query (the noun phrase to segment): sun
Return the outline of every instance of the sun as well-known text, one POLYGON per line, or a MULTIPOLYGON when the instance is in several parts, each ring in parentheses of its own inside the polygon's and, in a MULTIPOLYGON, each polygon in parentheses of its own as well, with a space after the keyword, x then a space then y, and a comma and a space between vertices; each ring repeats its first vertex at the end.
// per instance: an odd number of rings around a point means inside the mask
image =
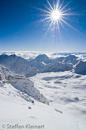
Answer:
POLYGON ((53 10, 51 14, 51 18, 56 21, 58 21, 61 17, 61 12, 58 10, 53 10))
POLYGON ((48 6, 44 5, 46 9, 45 10, 43 9, 38 9, 45 13, 43 15, 44 17, 45 18, 39 21, 40 22, 44 22, 45 21, 49 22, 49 26, 48 29, 49 31, 50 27, 54 25, 55 28, 55 25, 57 29, 61 29, 60 28, 61 25, 64 29, 64 24, 65 24, 76 31, 78 31, 73 27, 71 27, 73 26, 68 23, 69 18, 67 17, 72 16, 75 14, 71 13, 70 14, 71 8, 66 9, 68 8, 67 7, 70 3, 72 1, 67 2, 65 6, 64 4, 64 0, 62 2, 59 0, 57 0, 57 3, 52 2, 54 3, 52 4, 47 0, 48 6))

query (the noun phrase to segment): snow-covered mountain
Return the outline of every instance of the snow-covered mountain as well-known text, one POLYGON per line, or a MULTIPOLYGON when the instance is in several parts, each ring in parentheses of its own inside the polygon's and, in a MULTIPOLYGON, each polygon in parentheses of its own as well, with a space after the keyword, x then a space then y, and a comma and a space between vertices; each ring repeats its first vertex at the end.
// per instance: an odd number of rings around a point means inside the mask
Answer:
POLYGON ((74 55, 70 55, 72 54, 69 55, 65 57, 64 58, 63 62, 66 63, 72 63, 73 65, 77 64, 78 60, 77 58, 79 58, 74 55))
POLYGON ((36 67, 39 71, 40 72, 52 72, 65 71, 72 70, 73 69, 73 65, 77 64, 78 61, 76 56, 75 55, 71 55, 64 57, 53 58, 49 58, 48 56, 44 54, 41 54, 39 55, 35 58, 31 60, 29 60, 29 64, 34 67, 36 67))
POLYGON ((42 54, 38 55, 35 59, 38 63, 39 62, 49 63, 50 61, 50 60, 48 56, 44 54, 42 54))
POLYGON ((59 63, 52 64, 48 66, 47 67, 45 70, 45 72, 54 72, 65 71, 72 70, 73 66, 71 63, 67 64, 69 63, 65 63, 57 62, 59 63))
POLYGON ((86 75, 86 61, 79 61, 75 66, 74 71, 75 69, 75 73, 82 74, 82 75, 86 75))
POLYGON ((27 77, 35 75, 37 73, 37 69, 35 67, 31 67, 28 61, 18 56, 17 57, 14 53, 14 55, 0 55, 0 64, 1 64, 8 68, 9 69, 13 72, 14 72, 18 74, 25 75, 27 77))
POLYGON ((46 98, 41 94, 40 94, 39 90, 38 90, 34 87, 34 83, 28 79, 23 76, 14 74, 10 71, 8 71, 10 70, 0 65, 0 85, 1 83, 3 87, 5 83, 6 84, 10 84, 18 90, 22 92, 28 94, 26 95, 30 96, 39 101, 46 104, 49 104, 46 98))

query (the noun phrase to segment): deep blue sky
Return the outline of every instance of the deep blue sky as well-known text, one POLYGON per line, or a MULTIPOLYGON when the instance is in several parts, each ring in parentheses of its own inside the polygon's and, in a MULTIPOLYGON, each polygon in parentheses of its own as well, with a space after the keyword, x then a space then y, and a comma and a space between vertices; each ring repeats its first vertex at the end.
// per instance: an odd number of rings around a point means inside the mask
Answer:
MULTIPOLYGON (((86 0, 72 0, 70 4, 68 5, 66 9, 69 8, 73 8, 71 11, 71 12, 81 14, 83 14, 84 15, 80 15, 68 17, 72 20, 68 20, 66 21, 70 24, 80 32, 80 33, 77 32, 72 29, 66 25, 64 23, 64 28, 60 27, 60 34, 59 36, 58 31, 50 29, 47 33, 45 36, 45 34, 48 28, 49 24, 47 21, 43 22, 37 22, 45 18, 45 17, 41 15, 45 14, 47 14, 43 12, 35 8, 35 7, 43 9, 47 9, 43 6, 46 5, 49 7, 46 0, 0 0, 0 51, 86 51, 86 0)), ((63 5, 70 1, 68 0, 64 0, 64 4, 63 5)), ((52 5, 52 0, 49 0, 51 3, 52 5)), ((55 3, 56 0, 54 0, 55 3)), ((59 0, 61 1, 63 0, 59 0)))

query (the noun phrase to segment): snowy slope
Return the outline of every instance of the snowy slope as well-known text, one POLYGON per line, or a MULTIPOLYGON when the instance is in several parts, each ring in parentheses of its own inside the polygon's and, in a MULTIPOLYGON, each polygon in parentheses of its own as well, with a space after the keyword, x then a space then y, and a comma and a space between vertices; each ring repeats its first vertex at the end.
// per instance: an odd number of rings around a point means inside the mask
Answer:
MULTIPOLYGON (((9 81, 8 75, 14 76, 12 74, 12 73, 7 70, 8 69, 1 66, 0 73, 2 78, 0 84, 0 128, 3 129, 8 129, 8 126, 10 126, 9 130, 13 130, 13 126, 15 130, 19 130, 18 126, 23 126, 23 127, 25 130, 30 129, 29 126, 34 126, 34 125, 42 127, 42 129, 49 130, 70 130, 84 130, 86 129, 86 125, 85 123, 86 119, 85 116, 83 117, 82 115, 85 115, 85 105, 81 107, 81 103, 83 105, 85 101, 81 99, 85 96, 83 92, 83 97, 79 94, 80 97, 79 98, 80 101, 77 100, 78 98, 78 93, 76 93, 77 95, 70 95, 71 87, 67 92, 66 95, 64 95, 65 91, 64 92, 65 88, 61 89, 63 88, 60 86, 59 86, 59 81, 56 89, 52 84, 52 80, 53 78, 53 82, 55 78, 57 81, 58 79, 63 77, 65 80, 65 76, 67 79, 68 71, 67 73, 62 75, 62 73, 56 74, 53 73, 49 75, 50 74, 43 74, 45 75, 39 74, 35 77, 32 78, 35 83, 36 87, 45 95, 46 95, 49 100, 53 99, 52 100, 52 103, 50 100, 50 105, 48 105, 41 103, 29 96, 25 93, 20 91, 17 89, 12 85, 6 82, 9 81), (77 106, 78 106, 80 111, 82 110, 83 114, 78 113, 80 114, 77 115, 77 106), (74 111, 76 112, 71 114, 70 113, 71 108, 74 111), (58 91, 59 93, 59 95, 55 93, 58 91), (14 126, 18 123, 17 127, 14 126), (48 81, 49 82, 51 83, 49 85, 48 81), (34 99, 34 105, 33 102, 32 102, 34 99), (64 104, 63 100, 66 103, 64 104), (70 99, 71 97, 71 100, 67 100, 70 99), (58 76, 58 78, 57 77, 54 76, 58 76)), ((72 76, 70 73, 68 77, 70 77, 72 76)), ((76 92, 78 91, 74 91, 74 93, 76 92)), ((77 76, 76 74, 74 77, 74 79, 76 75, 77 76)))
POLYGON ((70 70, 74 67, 73 66, 71 63, 67 64, 69 63, 65 63, 57 62, 59 63, 52 64, 46 67, 45 72, 53 72, 66 71, 70 70))
POLYGON ((74 55, 69 55, 65 57, 63 61, 65 63, 72 63, 74 65, 78 63, 78 57, 77 57, 74 55))
POLYGON ((75 73, 82 74, 82 75, 86 75, 86 61, 82 61, 78 62, 75 66, 74 71, 75 69, 75 73))
POLYGON ((10 84, 20 91, 27 94, 28 96, 32 96, 33 98, 43 103, 49 104, 48 103, 48 102, 46 98, 41 94, 40 93, 34 86, 33 82, 26 78, 22 76, 18 75, 16 75, 11 72, 6 68, 0 65, 0 76, 1 84, 4 85, 6 83, 10 84))
POLYGON ((84 126, 82 122, 79 121, 79 119, 76 119, 72 116, 65 114, 67 113, 62 114, 58 111, 54 110, 54 108, 48 105, 43 104, 36 101, 34 105, 30 102, 23 99, 21 95, 12 85, 6 84, 5 83, 4 87, 0 85, 0 129, 5 130, 3 129, 7 130, 9 128, 11 130, 13 130, 12 126, 13 128, 14 126, 14 130, 19 130, 19 127, 15 127, 15 125, 20 126, 24 126, 21 128, 25 130, 30 129, 29 126, 29 125, 32 126, 37 125, 35 126, 40 126, 42 129, 47 130, 70 130, 85 130, 86 127, 84 126))

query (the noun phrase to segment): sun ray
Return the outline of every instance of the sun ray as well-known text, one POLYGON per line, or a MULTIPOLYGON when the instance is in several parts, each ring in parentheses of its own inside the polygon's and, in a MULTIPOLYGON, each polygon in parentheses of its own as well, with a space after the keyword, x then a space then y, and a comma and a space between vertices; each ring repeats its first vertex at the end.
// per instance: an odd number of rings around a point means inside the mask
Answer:
POLYGON ((64 1, 65 0, 63 0, 61 4, 59 6, 59 10, 62 8, 64 1))
MULTIPOLYGON (((65 14, 62 18, 68 20, 72 20, 70 18, 66 17, 65 18, 65 14)), ((61 21, 61 20, 60 19, 60 21, 61 21)))
POLYGON ((53 8, 48 0, 47 1, 47 2, 49 5, 52 11, 53 11, 53 8))
POLYGON ((50 19, 51 18, 47 17, 43 19, 38 21, 39 22, 45 22, 43 21, 49 20, 50 22, 50 19))
POLYGON ((72 10, 74 8, 70 8, 68 9, 60 12, 64 13, 72 10))
POLYGON ((41 9, 42 8, 33 7, 41 11, 47 13, 51 13, 49 11, 41 9))
POLYGON ((67 22, 65 20, 61 19, 65 24, 77 32, 81 34, 80 31, 79 31, 67 22))
POLYGON ((60 19, 60 24, 63 28, 65 31, 65 28, 61 20, 60 19))
POLYGON ((48 32, 53 23, 53 21, 52 21, 49 26, 47 30, 47 32, 48 32))
POLYGON ((43 6, 50 11, 51 12, 52 12, 50 8, 45 5, 43 6))
POLYGON ((59 11, 61 11, 67 7, 71 2, 70 0, 65 6, 64 5, 62 9, 61 7, 61 10, 59 11))

